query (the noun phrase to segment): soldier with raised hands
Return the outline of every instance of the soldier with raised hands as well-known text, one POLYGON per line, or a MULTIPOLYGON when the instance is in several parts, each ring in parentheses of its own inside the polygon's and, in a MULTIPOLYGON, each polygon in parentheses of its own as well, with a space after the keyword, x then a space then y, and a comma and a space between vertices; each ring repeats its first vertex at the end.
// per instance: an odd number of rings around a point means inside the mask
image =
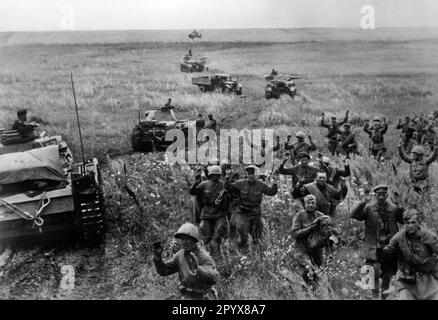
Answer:
POLYGON ((404 208, 399 208, 388 199, 388 186, 385 184, 379 184, 372 189, 375 194, 375 200, 372 200, 371 194, 367 195, 365 199, 352 208, 351 213, 352 218, 365 223, 364 239, 362 243, 361 254, 362 258, 365 259, 365 264, 374 267, 374 282, 378 288, 371 290, 376 299, 379 295, 379 278, 382 278, 381 291, 381 298, 386 300, 387 294, 384 293, 389 287, 392 276, 396 273, 397 263, 394 259, 384 259, 381 254, 384 247, 388 244, 390 239, 398 232, 398 223, 403 223, 402 214, 404 208))
POLYGON ((263 195, 273 196, 277 194, 278 190, 278 179, 277 175, 274 175, 274 183, 270 186, 264 182, 257 179, 256 176, 258 168, 254 165, 248 165, 245 169, 247 176, 245 179, 241 179, 235 182, 231 183, 229 175, 227 176, 225 184, 225 189, 230 192, 238 196, 238 207, 235 221, 237 234, 238 235, 237 244, 240 249, 246 252, 248 243, 248 237, 250 234, 255 245, 259 245, 262 239, 264 226, 263 225, 261 206, 263 195))
POLYGON ((204 242, 214 258, 216 259, 220 257, 220 246, 222 241, 226 236, 228 232, 228 226, 227 209, 228 208, 215 201, 220 197, 221 193, 224 189, 224 183, 220 179, 223 173, 219 165, 212 165, 208 167, 208 174, 209 180, 202 181, 198 175, 195 179, 195 181, 189 191, 190 195, 196 196, 200 204, 200 231, 204 239, 204 242))
POLYGON ((153 260, 158 274, 162 276, 167 276, 178 272, 180 282, 179 288, 180 294, 180 299, 185 300, 208 300, 217 298, 213 285, 217 282, 218 276, 215 263, 211 256, 204 249, 200 248, 198 244, 201 239, 200 235, 196 226, 190 223, 184 223, 178 230, 175 236, 179 241, 182 249, 173 255, 171 259, 165 262, 162 259, 162 255, 163 249, 160 243, 155 243, 153 248, 154 256, 153 260))
POLYGON ((325 171, 322 170, 317 172, 314 182, 309 183, 305 184, 301 187, 294 189, 293 194, 294 198, 303 198, 310 193, 316 197, 317 210, 330 217, 334 217, 336 213, 336 207, 338 203, 334 200, 340 200, 344 194, 348 192, 346 185, 340 185, 339 189, 334 187, 327 183, 327 175, 325 171))
MULTIPOLYGON (((302 131, 298 131, 295 136, 297 140, 292 144, 290 144, 291 135, 288 135, 287 140, 285 144, 285 150, 290 152, 291 161, 292 165, 295 165, 298 160, 299 156, 299 154, 303 152, 309 154, 313 151, 316 151, 317 149, 316 145, 313 143, 312 138, 309 134, 309 137, 308 135, 309 143, 305 142, 305 133, 302 131)), ((277 143, 278 145, 278 140, 277 143)))
POLYGON ((349 111, 347 110, 343 121, 339 123, 338 124, 337 119, 335 116, 331 117, 331 124, 328 124, 324 121, 325 113, 321 113, 321 120, 320 125, 328 129, 328 132, 326 136, 329 140, 328 141, 328 148, 332 156, 337 155, 339 155, 340 148, 339 143, 339 134, 340 136, 341 132, 339 129, 340 126, 346 123, 347 123, 348 119, 349 111))
POLYGON ((375 117, 373 121, 373 125, 369 126, 368 120, 366 121, 364 126, 364 130, 369 136, 371 140, 370 150, 371 154, 377 161, 384 160, 384 156, 386 152, 386 146, 384 140, 384 135, 387 131, 388 127, 385 116, 382 124, 379 117, 375 117))
POLYGON ((402 146, 402 142, 399 142, 398 148, 401 159, 408 163, 410 167, 409 169, 409 173, 412 184, 413 190, 418 193, 422 194, 429 189, 429 167, 432 162, 437 158, 438 154, 438 148, 434 146, 433 152, 427 157, 424 156, 425 151, 422 146, 414 146, 411 151, 409 157, 406 153, 402 146))

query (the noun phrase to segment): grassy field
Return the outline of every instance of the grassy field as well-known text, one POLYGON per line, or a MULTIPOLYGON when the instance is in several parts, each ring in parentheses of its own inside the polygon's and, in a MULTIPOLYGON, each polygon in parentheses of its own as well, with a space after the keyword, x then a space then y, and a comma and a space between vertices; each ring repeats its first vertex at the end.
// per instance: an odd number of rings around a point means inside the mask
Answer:
MULTIPOLYGON (((186 177, 191 174, 187 168, 174 168, 164 164, 162 155, 131 154, 129 135, 138 120, 138 111, 162 105, 171 96, 181 118, 195 119, 197 113, 214 114, 222 128, 271 128, 283 138, 301 129, 312 136, 316 144, 325 152, 326 129, 318 127, 321 112, 341 118, 347 109, 355 123, 379 115, 386 116, 391 124, 386 139, 391 158, 394 153, 400 135, 394 128, 398 118, 415 114, 428 114, 438 108, 438 37, 432 32, 385 30, 373 36, 351 31, 234 30, 204 31, 202 40, 193 44, 185 40, 186 32, 180 32, 104 33, 101 39, 95 34, 2 34, 0 50, 0 127, 11 126, 18 108, 29 108, 29 117, 38 116, 46 122, 43 128, 51 134, 63 134, 79 160, 79 145, 69 73, 74 75, 86 155, 98 157, 104 165, 105 189, 110 229, 105 248, 94 250, 67 247, 50 251, 38 248, 16 254, 12 264, 0 273, 0 298, 114 298, 149 299, 162 298, 175 291, 176 277, 160 278, 152 268, 149 245, 160 235, 166 235, 167 253, 176 249, 169 235, 185 220, 190 220, 191 199, 187 191, 186 177), (191 75, 179 72, 179 64, 190 46, 195 55, 207 57, 212 72, 225 72, 238 75, 246 98, 201 93, 197 87, 191 85, 191 75), (281 73, 299 73, 302 78, 297 81, 298 95, 295 99, 264 100, 264 77, 273 67, 281 73), (73 295, 65 297, 56 292, 56 279, 46 272, 50 265, 73 264, 76 269, 76 288, 73 295), (123 189, 123 164, 128 168, 127 180, 140 198, 141 207, 137 208, 123 189), (29 260, 33 262, 32 267, 40 277, 39 285, 25 277, 29 260)), ((291 240, 288 234, 291 225, 289 181, 283 180, 280 194, 264 202, 269 247, 263 260, 252 254, 247 258, 232 254, 232 248, 224 248, 224 260, 219 266, 221 277, 219 287, 222 297, 248 299, 297 299, 310 298, 369 299, 368 293, 355 286, 362 263, 357 254, 363 225, 348 219, 348 209, 358 199, 352 187, 348 200, 341 204, 338 222, 345 231, 345 243, 337 252, 325 271, 323 289, 316 296, 302 289, 291 256, 291 240)), ((360 131, 359 138, 366 157, 351 161, 358 186, 368 177, 370 184, 385 181, 401 192, 403 200, 407 198, 405 181, 407 166, 396 157, 390 159, 399 167, 398 176, 394 175, 390 167, 381 168, 367 157, 368 140, 360 127, 352 127, 360 131)), ((423 204, 428 225, 436 228, 437 199, 434 192, 431 202, 423 204)), ((434 163, 431 172, 437 184, 438 169, 434 163)))

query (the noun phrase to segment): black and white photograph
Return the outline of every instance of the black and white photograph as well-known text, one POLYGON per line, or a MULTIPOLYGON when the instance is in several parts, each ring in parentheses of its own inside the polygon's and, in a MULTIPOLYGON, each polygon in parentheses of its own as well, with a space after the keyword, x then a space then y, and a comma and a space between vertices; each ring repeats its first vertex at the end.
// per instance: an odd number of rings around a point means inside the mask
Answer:
POLYGON ((239 316, 256 319, 274 310, 266 301, 327 300, 438 300, 438 1, 432 0, 231 0, 0 0, 0 300, 141 300, 168 301, 162 318, 198 318, 239 316))

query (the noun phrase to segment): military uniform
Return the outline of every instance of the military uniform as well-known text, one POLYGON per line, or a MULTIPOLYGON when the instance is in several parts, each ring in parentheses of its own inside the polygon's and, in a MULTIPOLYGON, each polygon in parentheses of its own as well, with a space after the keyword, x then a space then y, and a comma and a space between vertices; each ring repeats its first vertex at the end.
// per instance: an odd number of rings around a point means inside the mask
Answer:
POLYGON ((298 159, 298 155, 303 152, 310 154, 310 152, 318 150, 315 144, 311 141, 308 143, 304 141, 296 142, 290 145, 288 140, 285 145, 285 150, 292 150, 291 155, 292 163, 295 163, 295 160, 298 159))
POLYGON ((213 289, 213 285, 217 282, 218 276, 215 263, 211 256, 203 249, 198 246, 200 236, 197 227, 190 223, 185 223, 180 227, 174 237, 182 239, 183 248, 173 255, 172 258, 164 263, 161 257, 162 251, 161 245, 157 249, 154 244, 154 256, 153 261, 158 274, 162 276, 167 276, 178 272, 180 283, 179 288, 182 299, 194 300, 207 299, 212 299, 217 298, 213 289))
MULTIPOLYGON (((409 172, 412 185, 415 191, 421 194, 428 189, 429 185, 428 176, 429 178, 429 167, 432 162, 437 158, 438 154, 438 148, 434 148, 433 153, 428 157, 424 159, 418 160, 414 160, 409 157, 402 148, 399 144, 399 152, 401 159, 410 164, 410 170, 409 172)), ((416 153, 418 149, 422 156, 424 154, 424 150, 421 146, 417 146, 410 151, 416 153)))
MULTIPOLYGON (((367 122, 364 127, 364 131, 368 134, 371 140, 371 145, 370 150, 373 157, 379 160, 383 155, 386 151, 386 147, 384 141, 384 135, 387 131, 388 127, 385 121, 380 127, 380 125, 378 126, 374 125, 370 127, 369 126, 367 122)), ((377 121, 377 119, 374 120, 377 121)))
MULTIPOLYGON (((340 131, 340 145, 342 153, 344 153, 349 159, 350 155, 351 154, 359 154, 358 150, 357 149, 357 143, 355 139, 355 133, 345 130, 344 131, 340 131)), ((344 128, 346 126, 350 127, 350 125, 348 124, 344 124, 344 128)))
POLYGON ((291 233, 292 237, 295 239, 294 252, 294 259, 303 269, 312 265, 321 266, 323 261, 323 248, 309 248, 307 240, 308 236, 315 230, 309 227, 315 219, 325 216, 322 212, 316 211, 310 213, 305 210, 301 210, 294 218, 291 233))
POLYGON ((310 193, 316 197, 317 210, 330 217, 334 217, 336 213, 336 207, 337 203, 333 200, 340 200, 345 192, 345 190, 341 189, 337 189, 326 182, 323 187, 318 185, 315 181, 311 183, 305 184, 302 188, 298 188, 294 190, 293 194, 295 198, 302 198, 310 193))
POLYGON ((437 235, 426 229, 420 229, 418 233, 414 235, 410 235, 404 230, 399 231, 390 241, 390 243, 383 249, 385 255, 398 257, 398 266, 399 272, 397 273, 398 287, 400 294, 400 298, 404 300, 438 300, 438 258, 433 256, 438 254, 438 239, 437 235))
POLYGON ((280 174, 287 175, 291 175, 292 177, 293 187, 295 188, 303 186, 303 185, 308 183, 313 182, 319 169, 309 165, 304 166, 302 165, 297 165, 290 168, 284 168, 284 164, 280 164, 278 171, 280 174))
MULTIPOLYGON (((387 199, 381 207, 376 200, 370 203, 362 202, 353 207, 351 213, 351 217, 359 221, 365 221, 365 233, 361 250, 361 256, 365 259, 365 263, 374 267, 375 271, 375 283, 379 283, 379 278, 382 277, 382 292, 388 289, 392 276, 395 274, 397 266, 396 261, 380 258, 378 254, 389 241, 398 231, 398 227, 397 223, 403 223, 402 216, 403 209, 397 207, 387 199)), ((378 288, 373 292, 378 294, 378 288)), ((381 185, 373 189, 378 190, 381 185)))
POLYGON ((201 204, 200 223, 199 227, 205 243, 206 245, 211 247, 211 251, 214 257, 218 256, 220 252, 220 245, 222 241, 227 235, 228 229, 227 208, 215 204, 216 199, 220 196, 220 194, 224 189, 224 184, 221 180, 214 184, 210 179, 199 184, 194 184, 190 189, 189 193, 192 195, 197 196, 201 204))
MULTIPOLYGON (((302 203, 300 197, 294 197, 294 190, 299 188, 308 183, 313 182, 316 176, 319 169, 315 167, 311 166, 307 164, 305 165, 299 164, 290 168, 284 168, 284 163, 282 163, 278 170, 279 173, 285 175, 292 175, 292 187, 291 194, 294 199, 292 206, 292 212, 297 213, 303 209, 302 203)), ((302 155, 306 155, 310 158, 308 154, 302 151, 298 156, 302 155)))
MULTIPOLYGON (((328 129, 328 132, 326 136, 329 140, 328 141, 328 148, 331 154, 332 155, 339 154, 339 136, 342 132, 340 131, 339 127, 348 121, 348 113, 347 113, 343 121, 339 123, 333 124, 330 125, 324 122, 324 117, 321 118, 321 120, 320 125, 328 129)), ((332 116, 332 120, 337 118, 333 117, 332 116)))
POLYGON ((278 190, 277 183, 270 186, 263 182, 258 180, 252 182, 247 179, 241 179, 231 184, 228 180, 225 185, 225 189, 233 193, 238 194, 239 200, 236 219, 235 223, 238 236, 238 244, 240 248, 246 248, 249 233, 256 244, 259 244, 263 234, 263 223, 261 215, 261 203, 264 195, 273 196, 277 194, 278 190))
POLYGON ((349 164, 345 164, 344 169, 341 169, 336 167, 332 167, 328 164, 322 163, 324 164, 320 167, 326 172, 327 176, 327 183, 335 187, 338 187, 341 182, 343 177, 344 178, 351 176, 351 172, 349 164))
POLYGON ((203 249, 197 246, 195 250, 192 251, 198 259, 198 267, 195 269, 197 275, 193 276, 192 258, 189 253, 182 249, 172 256, 174 257, 164 263, 161 259, 154 258, 154 263, 158 274, 162 276, 167 276, 178 272, 180 283, 179 289, 183 299, 191 300, 192 299, 203 299, 208 294, 212 287, 216 282, 218 277, 218 273, 216 269, 215 263, 211 256, 203 249))

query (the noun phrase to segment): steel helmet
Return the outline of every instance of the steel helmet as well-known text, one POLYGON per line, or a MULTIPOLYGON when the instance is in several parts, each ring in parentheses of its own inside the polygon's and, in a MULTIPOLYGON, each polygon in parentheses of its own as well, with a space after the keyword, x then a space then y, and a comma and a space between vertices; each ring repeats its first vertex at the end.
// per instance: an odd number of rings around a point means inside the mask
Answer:
POLYGON ((327 164, 330 163, 330 159, 328 157, 324 156, 322 158, 322 162, 327 164))
POLYGON ((255 174, 256 174, 258 167, 252 164, 251 165, 247 165, 245 168, 245 171, 248 171, 249 169, 253 169, 255 174))
POLYGON ((417 210, 415 209, 408 209, 403 212, 403 220, 406 221, 410 220, 412 217, 417 216, 418 218, 418 214, 419 214, 417 210))
POLYGON ((221 168, 217 165, 213 165, 208 167, 208 174, 211 175, 221 175, 222 173, 222 172, 221 168))
POLYGON ((215 157, 211 158, 208 160, 208 165, 219 165, 219 159, 215 157))
POLYGON ((305 137, 305 133, 302 131, 298 131, 300 132, 297 132, 295 136, 296 138, 300 138, 304 139, 305 137))
POLYGON ((424 153, 424 148, 421 146, 414 146, 411 151, 411 153, 420 154, 418 155, 423 155, 424 153))
POLYGON ((201 238, 198 229, 194 224, 190 223, 184 223, 178 230, 175 235, 175 238, 179 238, 183 235, 189 236, 193 238, 198 242, 202 239, 201 238))

